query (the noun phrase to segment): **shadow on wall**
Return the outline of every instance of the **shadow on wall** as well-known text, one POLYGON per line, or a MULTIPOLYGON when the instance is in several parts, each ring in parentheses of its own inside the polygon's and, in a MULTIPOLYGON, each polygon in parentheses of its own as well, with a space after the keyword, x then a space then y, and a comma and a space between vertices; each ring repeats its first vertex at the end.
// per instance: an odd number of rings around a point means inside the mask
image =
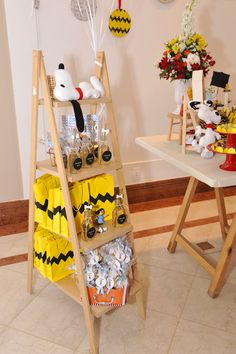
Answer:
POLYGON ((116 103, 115 108, 115 113, 117 129, 118 133, 122 156, 122 160, 125 161, 133 159, 137 160, 137 152, 139 152, 139 149, 135 143, 135 138, 139 135, 141 135, 144 130, 143 119, 145 112, 142 112, 142 106, 140 102, 140 98, 137 90, 137 85, 133 62, 125 52, 121 58, 122 62, 121 66, 120 79, 117 85, 112 87, 112 92, 113 100, 116 103), (116 101, 117 96, 121 102, 116 101))

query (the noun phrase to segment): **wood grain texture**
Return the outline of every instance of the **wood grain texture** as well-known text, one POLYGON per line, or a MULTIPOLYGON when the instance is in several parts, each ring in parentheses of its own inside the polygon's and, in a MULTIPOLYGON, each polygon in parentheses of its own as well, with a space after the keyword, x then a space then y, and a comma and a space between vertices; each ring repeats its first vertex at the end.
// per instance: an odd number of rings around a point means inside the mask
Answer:
POLYGON ((0 266, 4 266, 16 263, 18 263, 22 262, 27 261, 28 256, 25 252, 25 254, 21 254, 7 257, 3 258, 0 259, 0 266))
POLYGON ((0 236, 11 235, 9 234, 19 233, 27 231, 28 227, 28 209, 29 201, 27 200, 18 200, 16 201, 12 201, 8 202, 0 203, 0 236))

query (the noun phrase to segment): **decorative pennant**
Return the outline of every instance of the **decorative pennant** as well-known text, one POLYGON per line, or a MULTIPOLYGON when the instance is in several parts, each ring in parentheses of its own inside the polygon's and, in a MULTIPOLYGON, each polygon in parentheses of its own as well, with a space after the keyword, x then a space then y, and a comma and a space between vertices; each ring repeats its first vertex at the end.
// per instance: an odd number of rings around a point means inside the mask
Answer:
POLYGON ((122 0, 118 0, 118 9, 115 9, 111 14, 109 20, 109 28, 113 35, 117 37, 121 37, 126 35, 130 30, 131 26, 131 18, 127 11, 121 8, 121 6, 122 0))

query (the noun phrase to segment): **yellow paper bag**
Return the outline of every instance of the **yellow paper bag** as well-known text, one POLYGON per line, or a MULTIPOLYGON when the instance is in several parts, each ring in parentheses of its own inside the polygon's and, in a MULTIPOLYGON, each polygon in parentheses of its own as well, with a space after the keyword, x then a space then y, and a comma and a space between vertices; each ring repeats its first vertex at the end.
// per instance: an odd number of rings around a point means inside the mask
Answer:
POLYGON ((47 216, 49 197, 49 189, 59 187, 60 185, 59 179, 57 177, 49 175, 50 174, 45 174, 37 179, 34 185, 35 203, 35 221, 39 223, 43 226, 47 227, 47 216))
POLYGON ((54 204, 53 213, 53 232, 60 234, 61 232, 61 189, 60 187, 58 188, 53 189, 53 206, 54 204))
POLYGON ((84 181, 73 183, 75 184, 71 187, 70 192, 72 206, 74 218, 75 219, 76 231, 79 232, 81 231, 81 226, 83 222, 84 218, 83 211, 84 213, 84 205, 89 203, 89 187, 88 182, 89 181, 85 180, 84 181))
POLYGON ((115 206, 114 201, 114 179, 112 175, 108 174, 104 174, 93 178, 89 179, 90 201, 93 206, 95 210, 102 208, 105 210, 105 220, 111 220, 112 218, 112 213, 114 209, 115 206))
POLYGON ((34 243, 34 266, 39 270, 41 274, 49 279, 54 282, 59 280, 73 273, 71 267, 74 263, 73 253, 71 244, 69 241, 42 228, 38 227, 35 232, 34 243))

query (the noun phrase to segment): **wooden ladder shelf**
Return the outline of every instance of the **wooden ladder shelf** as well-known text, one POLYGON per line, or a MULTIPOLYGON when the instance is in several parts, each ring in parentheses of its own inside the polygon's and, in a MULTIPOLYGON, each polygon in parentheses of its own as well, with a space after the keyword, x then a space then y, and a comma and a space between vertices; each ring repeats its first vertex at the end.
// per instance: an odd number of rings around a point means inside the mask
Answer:
MULTIPOLYGON (((32 98, 31 154, 30 159, 30 189, 29 212, 29 231, 28 254, 28 292, 32 294, 34 258, 34 237, 35 225, 34 216, 35 200, 33 187, 36 180, 36 171, 40 170, 52 175, 59 177, 64 199, 70 235, 70 240, 72 245, 77 273, 77 275, 69 276, 54 284, 82 306, 90 345, 90 352, 93 354, 99 354, 98 343, 98 339, 95 335, 95 319, 100 317, 107 312, 115 308, 111 306, 90 306, 82 265, 82 257, 79 250, 84 247, 90 249, 94 249, 118 237, 122 234, 127 235, 131 241, 135 257, 132 229, 132 225, 128 221, 124 226, 118 230, 108 223, 108 231, 101 236, 96 236, 92 239, 88 241, 84 241, 77 235, 68 185, 68 182, 74 182, 112 171, 116 173, 119 188, 124 192, 124 199, 127 205, 127 197, 123 174, 112 104, 108 74, 104 52, 98 52, 96 58, 95 74, 103 83, 105 90, 105 97, 97 99, 80 100, 81 105, 89 105, 92 113, 95 113, 98 104, 102 103, 106 105, 107 113, 107 122, 110 129, 111 142, 113 151, 113 161, 107 165, 97 165, 88 169, 83 169, 76 174, 72 174, 68 173, 64 166, 57 129, 54 112, 54 107, 64 107, 70 104, 67 102, 60 102, 51 98, 43 56, 41 51, 34 50, 33 55, 32 98), (56 167, 51 166, 49 160, 37 161, 38 119, 38 110, 40 105, 44 105, 49 124, 49 128, 51 135, 55 153, 56 167), (41 84, 42 94, 43 98, 39 98, 39 87, 41 84)), ((138 279, 139 279, 136 261, 131 270, 131 281, 129 295, 135 295, 139 315, 145 319, 145 311, 143 299, 143 291, 138 279)))

